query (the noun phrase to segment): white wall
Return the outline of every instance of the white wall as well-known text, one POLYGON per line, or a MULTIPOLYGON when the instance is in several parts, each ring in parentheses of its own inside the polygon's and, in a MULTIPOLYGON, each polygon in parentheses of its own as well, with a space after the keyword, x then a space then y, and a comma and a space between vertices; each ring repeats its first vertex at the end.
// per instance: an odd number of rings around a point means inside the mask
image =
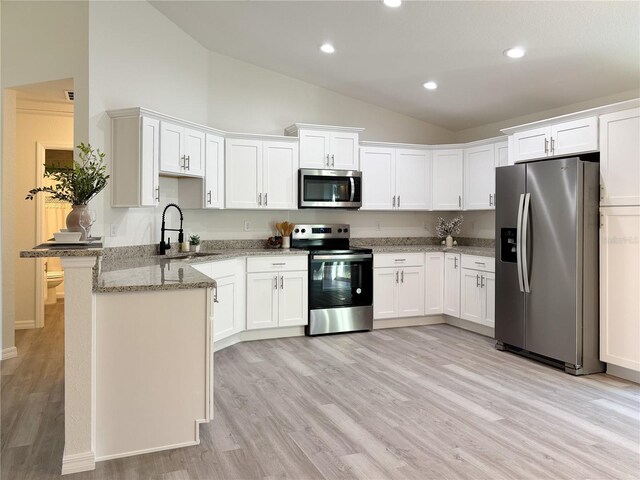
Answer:
POLYGON ((2 315, 3 321, 2 326, 3 350, 9 349, 15 346, 14 322, 15 318, 15 305, 14 264, 13 259, 14 243, 13 226, 9 221, 13 218, 10 214, 14 206, 15 200, 13 185, 8 179, 13 177, 16 168, 15 162, 6 160, 15 158, 16 116, 16 95, 15 91, 5 90, 3 94, 3 103, 2 120, 3 130, 2 157, 3 161, 2 168, 2 253, 2 315))

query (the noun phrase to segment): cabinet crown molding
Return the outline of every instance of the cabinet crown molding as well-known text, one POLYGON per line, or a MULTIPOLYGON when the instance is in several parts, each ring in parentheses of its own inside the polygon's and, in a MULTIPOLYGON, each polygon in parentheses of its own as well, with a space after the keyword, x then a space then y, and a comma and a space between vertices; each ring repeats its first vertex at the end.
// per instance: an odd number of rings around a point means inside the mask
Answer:
POLYGON ((332 131, 350 132, 357 133, 361 132, 366 129, 358 127, 339 126, 323 125, 314 124, 298 123, 294 124, 285 128, 285 135, 290 136, 297 136, 299 131, 305 129, 311 130, 332 131))
POLYGON ((227 132, 211 127, 175 117, 142 107, 132 107, 123 109, 107 110, 106 112, 112 120, 116 118, 137 117, 150 117, 161 121, 165 121, 175 123, 179 123, 180 125, 204 131, 206 133, 226 136, 227 132))
POLYGON ((507 135, 511 135, 516 132, 534 129, 568 121, 601 115, 638 107, 640 106, 640 98, 630 100, 616 103, 563 115, 511 127, 500 130, 507 135))
POLYGON ((292 143, 297 143, 299 139, 296 137, 267 134, 255 134, 251 133, 231 132, 227 132, 224 136, 228 139, 242 139, 255 140, 287 142, 292 143))
POLYGON ((360 147, 396 148, 417 150, 452 149, 460 149, 507 141, 507 136, 499 136, 496 137, 469 142, 465 143, 447 144, 435 144, 431 145, 423 144, 399 143, 391 142, 367 141, 360 141, 360 147))

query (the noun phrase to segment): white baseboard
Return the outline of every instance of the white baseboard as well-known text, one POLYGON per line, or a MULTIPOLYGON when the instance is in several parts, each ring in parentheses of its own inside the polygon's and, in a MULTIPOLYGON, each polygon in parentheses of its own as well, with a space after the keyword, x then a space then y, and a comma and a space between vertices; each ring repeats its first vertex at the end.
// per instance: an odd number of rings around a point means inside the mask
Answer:
POLYGON ((64 475, 87 471, 95 470, 95 456, 93 452, 89 451, 84 453, 69 455, 63 454, 62 466, 62 470, 61 474, 64 475))
POLYGON ((397 318, 374 320, 374 330, 380 329, 401 327, 414 326, 420 326, 438 324, 444 323, 443 317, 440 315, 434 315, 430 316, 411 317, 401 318, 397 318))
POLYGON ((2 355, 1 359, 3 360, 11 358, 17 357, 18 351, 17 353, 17 349, 14 345, 13 347, 9 347, 2 350, 2 355))
POLYGON ((248 330, 242 331, 220 340, 214 341, 214 353, 228 347, 245 341, 264 340, 268 339, 292 337, 304 335, 304 326, 298 326, 294 327, 288 327, 253 330, 248 330))
POLYGON ((30 319, 32 320, 19 320, 15 321, 14 327, 16 330, 27 329, 31 329, 36 328, 36 323, 35 319, 30 319))
POLYGON ((494 328, 479 324, 455 317, 444 315, 444 323, 451 325, 483 335, 491 338, 495 338, 495 330, 494 328))
POLYGON ((191 441, 187 442, 146 449, 134 451, 126 452, 115 454, 96 457, 96 462, 100 462, 114 459, 140 455, 157 452, 180 448, 192 446, 197 445, 201 442, 198 441, 191 441))
POLYGON ((634 370, 619 366, 608 363, 607 366, 606 373, 613 376, 636 383, 640 384, 640 372, 634 370))

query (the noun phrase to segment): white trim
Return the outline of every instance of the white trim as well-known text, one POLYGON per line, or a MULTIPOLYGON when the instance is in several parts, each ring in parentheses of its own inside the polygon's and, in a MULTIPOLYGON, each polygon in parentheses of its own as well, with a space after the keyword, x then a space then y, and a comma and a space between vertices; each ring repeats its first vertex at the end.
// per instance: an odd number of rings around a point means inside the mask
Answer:
POLYGON ((360 147, 370 147, 393 148, 420 149, 418 150, 451 149, 466 148, 478 146, 495 143, 506 142, 508 138, 507 136, 499 136, 465 143, 449 144, 436 144, 432 145, 422 144, 397 143, 393 142, 363 141, 359 143, 360 147))
POLYGON ((409 317, 374 320, 373 330, 401 327, 418 326, 440 324, 444 323, 443 317, 440 315, 435 315, 431 316, 409 317))
POLYGON ((29 319, 27 320, 16 320, 14 324, 14 328, 15 330, 28 329, 36 328, 37 324, 35 319, 29 319))
MULTIPOLYGON (((157 452, 180 448, 191 446, 198 445, 200 444, 199 440, 197 441, 192 441, 158 447, 127 452, 115 454, 96 457, 95 461, 100 462, 119 458, 123 458, 157 452)), ((195 426, 198 428, 198 425, 195 426)))
MULTIPOLYGON (((263 340, 270 339, 304 336, 304 326, 294 326, 292 327, 287 327, 273 328, 254 330, 245 330, 220 340, 214 341, 214 352, 216 352, 233 345, 247 341, 263 340)), ((214 322, 215 320, 215 313, 214 315, 214 322)))
POLYGON ((489 326, 477 323, 460 318, 447 315, 444 315, 444 323, 485 336, 492 338, 495 338, 495 332, 494 328, 489 326))
POLYGON ((14 345, 13 347, 9 347, 2 350, 2 355, 1 359, 3 360, 17 357, 18 354, 17 349, 14 345))
POLYGON ((607 362, 606 374, 627 380, 636 383, 640 384, 640 372, 638 371, 612 364, 607 362))
POLYGON ((297 136, 286 136, 266 134, 243 133, 241 132, 227 132, 224 136, 231 139, 240 139, 259 140, 284 142, 297 143, 299 140, 297 136))
POLYGON ((200 130, 204 130, 208 133, 219 134, 217 135, 225 136, 227 132, 208 126, 170 116, 159 112, 142 107, 132 107, 134 108, 129 108, 113 110, 107 110, 106 113, 111 118, 139 117, 141 116, 152 117, 161 121, 177 122, 183 125, 200 130))
POLYGON ((90 451, 85 453, 70 455, 63 454, 61 475, 64 475, 87 471, 95 470, 95 456, 93 452, 90 451))
POLYGON ((298 136, 299 130, 304 129, 314 130, 329 131, 352 132, 357 133, 362 132, 366 128, 345 126, 324 125, 312 124, 300 123, 296 123, 285 128, 285 134, 288 136, 298 136))

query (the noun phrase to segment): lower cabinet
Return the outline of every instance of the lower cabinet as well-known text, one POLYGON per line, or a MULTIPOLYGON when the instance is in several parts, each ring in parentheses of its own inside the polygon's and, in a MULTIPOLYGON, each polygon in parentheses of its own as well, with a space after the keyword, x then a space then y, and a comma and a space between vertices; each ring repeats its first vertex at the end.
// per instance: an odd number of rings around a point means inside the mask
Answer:
POLYGON ((444 253, 437 252, 427 253, 425 257, 425 315, 443 314, 444 310, 444 253))
POLYGON ((374 255, 374 319, 381 319, 420 316, 424 315, 425 301, 425 290, 424 253, 408 253, 406 254, 382 254, 374 255))
POLYGON ((481 257, 474 257, 464 255, 462 259, 460 298, 460 318, 494 328, 495 318, 495 273, 488 270, 493 270, 493 259, 488 260, 481 257))
POLYGON ((273 257, 249 258, 247 262, 247 330, 308 325, 308 280, 307 257, 297 256, 299 258, 273 257))
POLYGON ((451 316, 460 317, 460 304, 461 258, 460 254, 444 253, 444 286, 443 313, 451 316))

